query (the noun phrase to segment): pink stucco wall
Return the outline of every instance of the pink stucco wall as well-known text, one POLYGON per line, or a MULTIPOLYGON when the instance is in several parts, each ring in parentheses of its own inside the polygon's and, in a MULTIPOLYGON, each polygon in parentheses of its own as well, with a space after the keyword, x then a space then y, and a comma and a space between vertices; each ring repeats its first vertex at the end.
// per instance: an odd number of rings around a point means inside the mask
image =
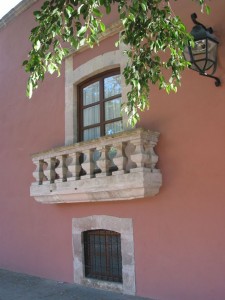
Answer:
MULTIPOLYGON (((35 93, 30 103, 25 96, 26 76, 21 66, 30 46, 28 40, 29 31, 34 24, 31 12, 39 6, 38 3, 22 14, 0 32, 0 135, 1 139, 0 156, 1 167, 0 178, 0 267, 59 280, 73 282, 71 219, 77 217, 101 214, 132 218, 134 227, 137 294, 162 300, 213 300, 223 300, 225 296, 225 241, 224 237, 225 219, 225 162, 224 158, 225 140, 225 74, 225 44, 224 5, 223 1, 211 1, 212 13, 209 17, 199 14, 200 19, 206 24, 213 27, 220 41, 219 54, 219 66, 217 74, 221 79, 223 86, 216 88, 213 81, 188 70, 184 73, 182 85, 177 94, 166 95, 153 87, 151 95, 151 110, 143 114, 139 126, 161 132, 160 141, 156 149, 159 156, 159 166, 163 175, 163 185, 157 197, 126 202, 97 203, 58 205, 42 205, 37 203, 29 195, 30 184, 33 180, 32 174, 34 167, 29 154, 64 144, 64 68, 60 78, 47 76, 45 81, 35 93)), ((189 16, 198 7, 190 1, 179 1, 173 9, 182 15, 191 29, 192 25, 189 16)), ((112 44, 104 42, 101 48, 81 54, 78 62, 84 61, 84 57, 90 57, 113 48, 112 44)))

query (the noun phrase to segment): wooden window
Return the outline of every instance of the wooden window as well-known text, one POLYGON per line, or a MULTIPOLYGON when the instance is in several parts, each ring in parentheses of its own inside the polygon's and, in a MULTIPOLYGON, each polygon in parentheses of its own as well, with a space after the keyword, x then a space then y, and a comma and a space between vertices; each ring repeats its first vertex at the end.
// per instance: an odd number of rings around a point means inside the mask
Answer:
POLYGON ((113 134, 122 131, 121 102, 122 101, 121 94, 121 77, 119 68, 108 72, 103 73, 84 82, 78 87, 79 107, 78 111, 79 129, 79 141, 84 141, 97 138, 101 136, 113 134))
POLYGON ((120 234, 116 232, 108 230, 104 230, 93 230, 87 231, 83 233, 84 243, 84 249, 85 271, 85 277, 90 278, 113 282, 122 282, 122 266, 121 245, 121 241, 120 234))

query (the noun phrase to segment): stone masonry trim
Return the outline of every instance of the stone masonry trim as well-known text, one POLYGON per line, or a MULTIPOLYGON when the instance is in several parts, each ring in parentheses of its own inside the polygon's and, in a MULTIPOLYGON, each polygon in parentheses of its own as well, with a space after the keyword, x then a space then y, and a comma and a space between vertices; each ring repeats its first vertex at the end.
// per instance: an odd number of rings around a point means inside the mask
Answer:
POLYGON ((121 292, 125 294, 134 295, 136 291, 135 278, 135 268, 134 249, 133 228, 132 219, 128 218, 120 218, 111 216, 101 215, 95 215, 82 218, 73 218, 72 223, 73 252, 74 260, 74 281, 75 283, 95 288, 99 288, 108 290, 113 291, 121 292), (91 279, 85 278, 84 271, 83 243, 82 234, 85 231, 90 230, 94 230, 97 229, 111 230, 117 232, 121 234, 121 243, 122 265, 122 272, 123 282, 122 284, 91 279))

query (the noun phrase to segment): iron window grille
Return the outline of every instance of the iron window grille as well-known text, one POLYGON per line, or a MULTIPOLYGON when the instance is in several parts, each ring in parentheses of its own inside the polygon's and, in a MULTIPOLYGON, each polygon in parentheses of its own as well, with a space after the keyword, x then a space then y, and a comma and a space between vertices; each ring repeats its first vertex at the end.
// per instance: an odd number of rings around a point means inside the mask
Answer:
POLYGON ((122 266, 121 243, 121 237, 119 233, 112 231, 100 229, 98 230, 92 230, 83 232, 84 250, 85 272, 85 277, 90 278, 106 281, 122 283, 122 266))

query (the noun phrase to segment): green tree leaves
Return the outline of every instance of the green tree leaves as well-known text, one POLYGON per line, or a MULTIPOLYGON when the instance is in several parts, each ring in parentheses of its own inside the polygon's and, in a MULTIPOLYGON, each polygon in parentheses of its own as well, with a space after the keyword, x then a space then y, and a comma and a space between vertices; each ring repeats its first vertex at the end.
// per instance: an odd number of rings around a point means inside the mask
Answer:
MULTIPOLYGON (((60 67, 64 58, 68 55, 69 51, 65 46, 65 41, 75 49, 79 49, 82 45, 86 44, 91 47, 98 42, 99 34, 105 31, 106 27, 102 20, 103 15, 102 10, 110 14, 112 5, 117 4, 119 16, 124 28, 119 42, 122 42, 128 45, 128 50, 125 52, 128 58, 128 62, 123 74, 127 85, 131 86, 131 89, 127 96, 129 101, 122 107, 128 115, 132 126, 139 120, 139 111, 143 111, 149 107, 149 97, 151 84, 156 84, 160 89, 164 89, 168 94, 172 91, 176 92, 181 80, 181 72, 188 66, 188 62, 184 60, 183 51, 187 44, 192 43, 192 38, 187 31, 185 26, 178 16, 174 16, 170 4, 169 0, 134 0, 130 1, 122 0, 53 0, 49 1, 45 1, 40 10, 33 12, 38 25, 31 30, 30 40, 32 44, 32 48, 28 55, 29 59, 24 61, 25 71, 30 74, 27 85, 27 96, 31 99, 33 90, 37 88, 39 81, 44 80, 46 71, 52 74, 56 71, 60 76, 60 67)), ((209 14, 210 8, 205 4, 205 0, 197 0, 198 4, 209 14)))

